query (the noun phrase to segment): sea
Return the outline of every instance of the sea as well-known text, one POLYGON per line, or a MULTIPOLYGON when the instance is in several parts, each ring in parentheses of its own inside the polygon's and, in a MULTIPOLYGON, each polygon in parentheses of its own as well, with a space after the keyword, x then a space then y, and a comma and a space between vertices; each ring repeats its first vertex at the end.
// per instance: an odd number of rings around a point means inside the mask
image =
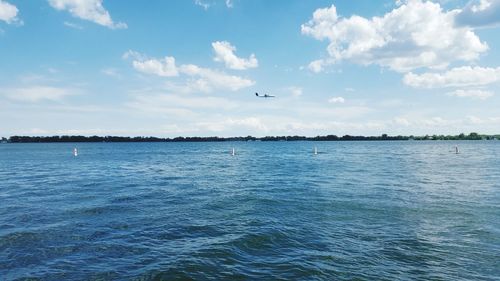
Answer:
POLYGON ((120 143, 72 143, 0 144, 0 280, 500 280, 500 141, 401 141, 317 142, 299 141, 292 142, 120 143))

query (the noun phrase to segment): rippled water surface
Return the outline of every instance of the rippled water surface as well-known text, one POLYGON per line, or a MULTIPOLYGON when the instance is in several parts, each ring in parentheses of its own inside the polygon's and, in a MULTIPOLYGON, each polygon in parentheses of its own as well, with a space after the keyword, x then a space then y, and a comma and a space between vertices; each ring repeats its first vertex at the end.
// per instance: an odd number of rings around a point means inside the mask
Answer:
POLYGON ((425 142, 287 142, 38 144, 0 144, 0 280, 32 279, 49 280, 401 280, 500 280, 500 141, 452 142, 443 141, 425 142), (460 155, 450 152, 457 143, 461 151, 460 155), (75 145, 80 152, 77 158, 71 154, 75 145), (231 147, 236 148, 236 156, 230 156, 231 147), (312 154, 315 145, 320 154, 312 154))

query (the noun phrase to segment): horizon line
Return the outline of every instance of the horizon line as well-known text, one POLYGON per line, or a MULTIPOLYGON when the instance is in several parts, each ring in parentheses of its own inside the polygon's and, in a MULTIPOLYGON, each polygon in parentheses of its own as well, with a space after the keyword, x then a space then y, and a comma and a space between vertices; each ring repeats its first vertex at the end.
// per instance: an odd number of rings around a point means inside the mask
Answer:
POLYGON ((311 137, 296 135, 290 135, 254 137, 250 135, 246 136, 227 137, 213 136, 188 136, 166 137, 144 136, 102 136, 94 135, 90 136, 78 135, 30 136, 15 135, 8 138, 2 137, 0 141, 4 142, 14 143, 45 142, 190 142, 194 141, 203 142, 243 141, 351 141, 368 141, 387 140, 391 141, 400 140, 496 140, 500 139, 500 134, 480 134, 472 132, 468 134, 462 133, 455 135, 411 135, 393 135, 383 134, 375 136, 349 135, 338 136, 333 134, 327 135, 319 135, 311 137))

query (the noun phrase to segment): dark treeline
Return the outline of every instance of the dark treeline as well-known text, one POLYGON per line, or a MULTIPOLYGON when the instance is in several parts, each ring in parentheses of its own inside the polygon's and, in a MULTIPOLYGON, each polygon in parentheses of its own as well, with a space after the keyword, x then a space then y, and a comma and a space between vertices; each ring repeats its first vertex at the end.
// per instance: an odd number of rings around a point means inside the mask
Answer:
POLYGON ((379 136, 355 136, 345 135, 340 137, 335 135, 319 136, 314 137, 296 136, 277 136, 255 137, 250 136, 242 137, 181 137, 169 138, 147 137, 134 137, 112 136, 22 136, 12 136, 8 139, 2 137, 2 142, 19 143, 54 143, 77 142, 212 142, 235 141, 391 141, 414 140, 489 140, 500 139, 500 135, 483 135, 475 133, 469 133, 471 134, 449 135, 403 136, 389 136, 386 134, 379 136))

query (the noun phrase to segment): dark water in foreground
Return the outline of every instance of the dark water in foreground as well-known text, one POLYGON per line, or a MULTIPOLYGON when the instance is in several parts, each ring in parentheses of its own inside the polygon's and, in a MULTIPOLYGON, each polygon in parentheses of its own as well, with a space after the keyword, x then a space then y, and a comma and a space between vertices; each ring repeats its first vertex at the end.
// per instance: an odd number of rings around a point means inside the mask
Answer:
POLYGON ((196 143, 0 144, 0 281, 31 278, 46 280, 365 280, 500 280, 500 141, 453 142, 436 141, 432 142, 312 142, 196 143), (457 155, 450 152, 457 143, 462 152, 457 155), (72 148, 79 148, 79 157, 72 157, 72 148), (233 146, 238 154, 234 158, 228 153, 233 146), (313 156, 314 145, 321 153, 313 156))

